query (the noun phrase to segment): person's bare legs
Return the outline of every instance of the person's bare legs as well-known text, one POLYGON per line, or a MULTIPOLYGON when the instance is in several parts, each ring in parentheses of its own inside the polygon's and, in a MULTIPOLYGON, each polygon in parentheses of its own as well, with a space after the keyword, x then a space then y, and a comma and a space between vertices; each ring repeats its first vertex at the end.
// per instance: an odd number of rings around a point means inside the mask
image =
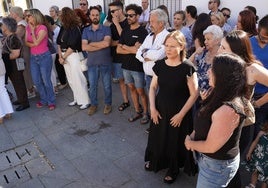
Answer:
POLYGON ((128 93, 127 86, 124 82, 124 79, 120 78, 119 81, 120 88, 123 99, 124 104, 125 103, 129 102, 128 97, 128 93))

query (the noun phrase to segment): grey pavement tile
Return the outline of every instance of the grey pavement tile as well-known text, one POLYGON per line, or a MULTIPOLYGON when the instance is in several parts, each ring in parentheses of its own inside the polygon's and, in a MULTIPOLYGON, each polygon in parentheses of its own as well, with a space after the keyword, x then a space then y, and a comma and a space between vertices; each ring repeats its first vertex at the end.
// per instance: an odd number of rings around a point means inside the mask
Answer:
POLYGON ((21 145, 26 143, 32 140, 33 140, 34 137, 40 134, 39 129, 37 127, 33 126, 19 130, 11 132, 10 131, 10 136, 11 136, 13 140, 16 145, 21 145))
POLYGON ((95 137, 94 145, 99 151, 103 153, 103 155, 111 159, 112 160, 120 159, 122 157, 134 151, 134 150, 130 144, 124 139, 112 134, 100 133, 94 135, 95 137))
POLYGON ((42 183, 45 186, 43 187, 50 188, 57 188, 66 187, 64 186, 68 185, 74 181, 72 180, 64 179, 53 177, 52 177, 45 175, 40 175, 39 178, 42 183))
POLYGON ((102 185, 105 187, 119 187, 129 181, 131 177, 111 162, 112 161, 100 152, 98 151, 92 152, 92 151, 74 160, 72 160, 72 162, 76 167, 84 176, 90 183, 98 185, 102 185))
POLYGON ((0 151, 4 151, 9 149, 10 148, 16 147, 15 146, 15 144, 12 138, 9 134, 5 126, 1 125, 0 126, 0 151))
POLYGON ((54 165, 54 169, 50 173, 45 176, 49 177, 53 177, 61 179, 66 179, 74 181, 78 181, 78 180, 83 178, 82 174, 80 173, 72 163, 71 161, 67 160, 63 160, 59 162, 58 162, 54 165))
POLYGON ((94 147, 88 142, 83 138, 67 132, 59 132, 61 133, 57 133, 50 135, 48 135, 49 140, 53 143, 56 148, 68 159, 73 159, 85 153, 91 149, 94 149, 94 147))
POLYGON ((15 112, 12 114, 12 118, 9 120, 4 121, 4 124, 9 132, 23 129, 34 126, 34 123, 30 117, 31 113, 32 113, 31 111, 27 109, 24 113, 24 111, 20 112, 15 112))
POLYGON ((13 187, 20 188, 45 188, 45 187, 40 181, 38 178, 35 178, 31 179, 25 182, 21 183, 20 183, 13 187))

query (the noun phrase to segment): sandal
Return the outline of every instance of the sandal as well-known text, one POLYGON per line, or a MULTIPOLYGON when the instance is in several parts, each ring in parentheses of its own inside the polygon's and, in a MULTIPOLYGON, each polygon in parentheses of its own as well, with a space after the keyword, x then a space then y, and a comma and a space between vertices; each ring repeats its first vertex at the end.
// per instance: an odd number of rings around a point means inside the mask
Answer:
POLYGON ((148 163, 145 163, 144 167, 146 171, 152 171, 152 169, 150 163, 151 162, 146 162, 148 163))
POLYGON ((143 117, 142 114, 143 113, 137 112, 136 111, 136 115, 132 116, 129 118, 128 119, 129 122, 133 122, 143 117))
POLYGON ((177 176, 177 174, 172 173, 170 169, 169 169, 166 174, 164 178, 164 183, 171 184, 176 180, 177 176))
POLYGON ((123 102, 118 108, 119 111, 123 111, 128 107, 130 106, 129 100, 128 102, 123 102))
POLYGON ((140 121, 141 124, 147 124, 150 120, 149 114, 143 114, 142 119, 140 121))

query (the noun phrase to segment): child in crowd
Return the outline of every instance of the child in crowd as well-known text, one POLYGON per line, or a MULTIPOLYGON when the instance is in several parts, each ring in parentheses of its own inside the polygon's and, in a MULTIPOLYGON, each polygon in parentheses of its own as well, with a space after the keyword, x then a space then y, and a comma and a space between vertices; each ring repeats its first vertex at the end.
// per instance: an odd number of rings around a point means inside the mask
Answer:
POLYGON ((252 143, 246 156, 247 160, 247 164, 245 166, 247 171, 253 172, 251 178, 251 183, 245 188, 255 188, 256 184, 258 180, 262 182, 262 188, 267 188, 268 178, 268 127, 268 119, 264 124, 261 131, 260 131, 255 139, 252 143))

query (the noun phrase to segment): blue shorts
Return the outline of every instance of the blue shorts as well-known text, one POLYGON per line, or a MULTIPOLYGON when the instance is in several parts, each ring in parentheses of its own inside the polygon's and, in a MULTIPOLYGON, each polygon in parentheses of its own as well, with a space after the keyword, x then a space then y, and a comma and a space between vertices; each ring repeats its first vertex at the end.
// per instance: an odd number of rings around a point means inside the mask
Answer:
POLYGON ((129 70, 123 69, 124 81, 125 79, 125 84, 129 84, 132 83, 134 84, 136 88, 144 88, 145 86, 145 76, 144 72, 131 71, 129 70))
POLYGON ((118 79, 123 79, 124 78, 123 74, 123 70, 122 67, 121 69, 122 65, 121 63, 113 63, 113 78, 118 79))

